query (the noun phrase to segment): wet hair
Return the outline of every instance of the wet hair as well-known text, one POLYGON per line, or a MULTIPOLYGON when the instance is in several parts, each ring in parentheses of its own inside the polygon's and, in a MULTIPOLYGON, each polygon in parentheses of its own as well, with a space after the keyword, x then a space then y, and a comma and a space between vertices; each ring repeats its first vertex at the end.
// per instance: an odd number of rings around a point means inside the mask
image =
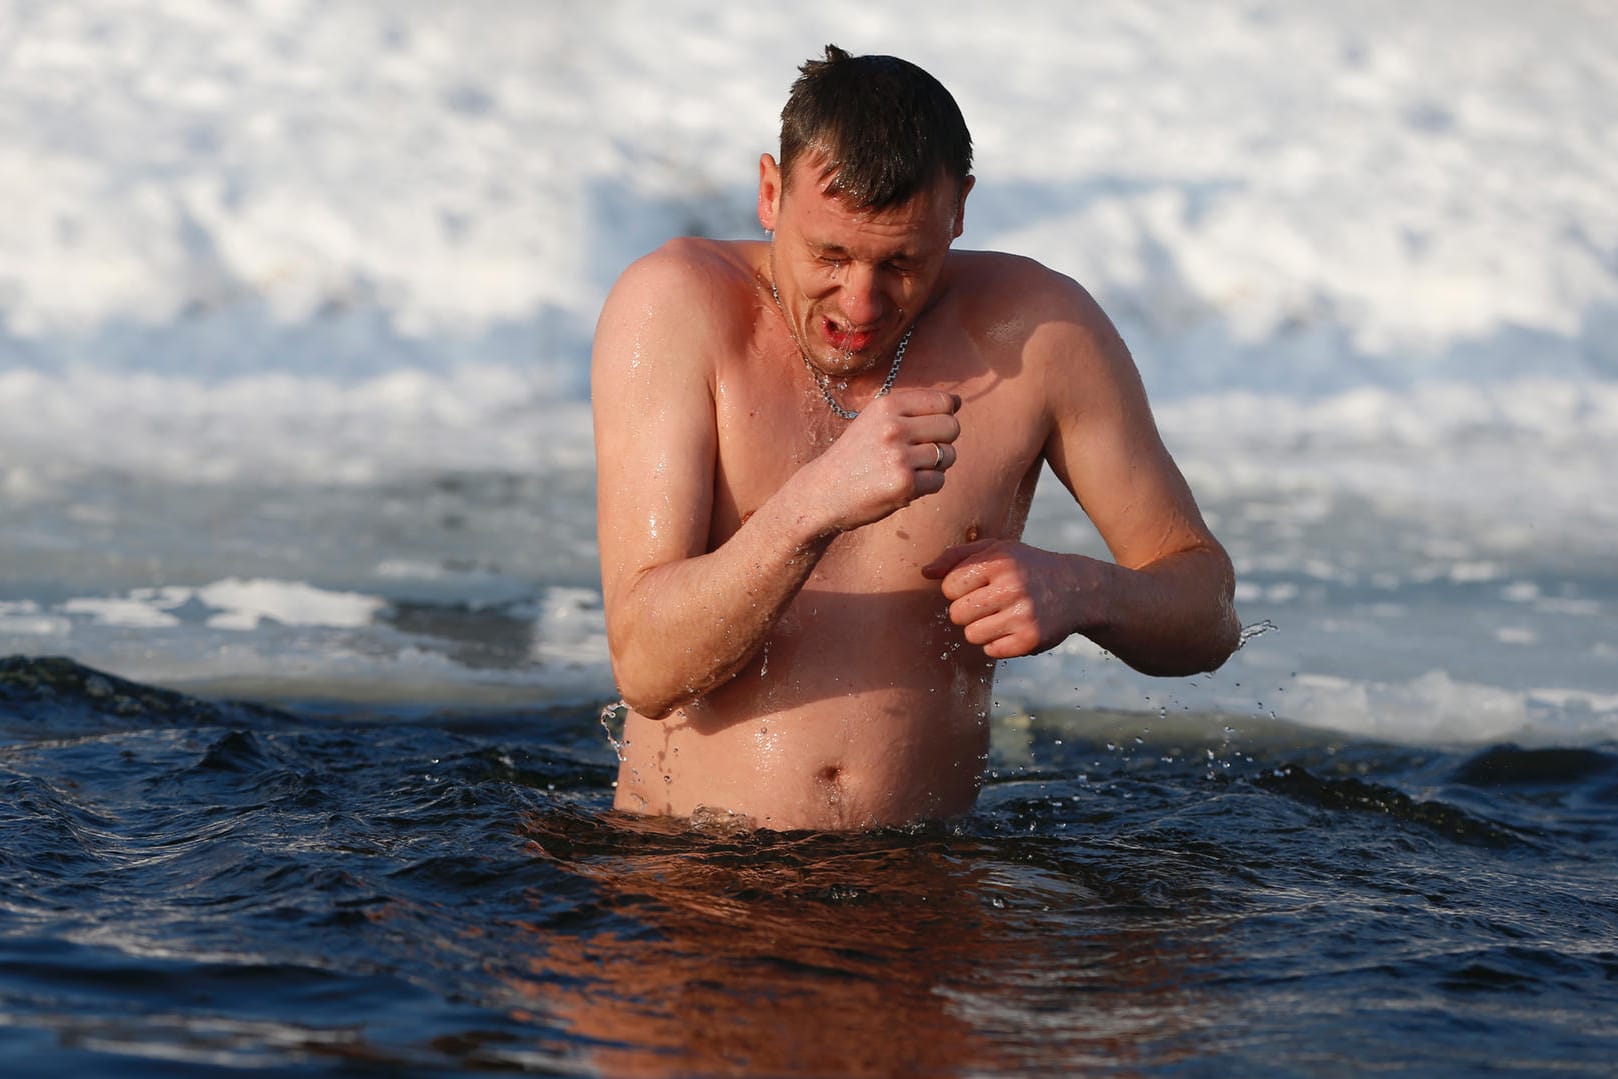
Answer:
POLYGON ((945 87, 920 67, 899 58, 882 55, 853 56, 834 45, 826 45, 824 59, 812 59, 803 64, 782 113, 779 163, 785 184, 797 159, 809 155, 823 157, 826 191, 862 209, 885 209, 905 203, 944 176, 963 184, 971 170, 971 138, 960 109, 945 87))

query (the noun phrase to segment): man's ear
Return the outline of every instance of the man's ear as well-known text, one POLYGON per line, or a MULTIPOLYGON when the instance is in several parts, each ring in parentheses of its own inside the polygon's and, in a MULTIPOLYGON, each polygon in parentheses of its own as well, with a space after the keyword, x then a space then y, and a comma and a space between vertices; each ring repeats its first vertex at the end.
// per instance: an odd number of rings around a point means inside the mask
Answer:
POLYGON ((757 209, 759 221, 766 233, 775 231, 783 189, 783 177, 777 162, 769 153, 763 153, 760 158, 759 168, 760 172, 757 209))
POLYGON ((968 195, 975 183, 975 177, 969 174, 962 181, 956 209, 953 231, 954 238, 959 238, 964 230, 964 206, 968 195))

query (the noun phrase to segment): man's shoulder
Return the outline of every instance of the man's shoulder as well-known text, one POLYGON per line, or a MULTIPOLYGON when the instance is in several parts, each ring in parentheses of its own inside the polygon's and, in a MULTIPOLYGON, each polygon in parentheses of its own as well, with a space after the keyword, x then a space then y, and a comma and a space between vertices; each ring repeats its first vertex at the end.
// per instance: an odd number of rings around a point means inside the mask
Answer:
POLYGON ((760 287, 754 264, 756 250, 746 241, 727 242, 684 236, 668 242, 632 263, 620 276, 603 307, 596 329, 596 366, 604 371, 641 367, 645 356, 657 356, 660 369, 690 372, 737 348, 751 332, 760 287))
POLYGON ((680 296, 693 293, 709 299, 721 298, 728 293, 750 291, 756 276, 752 249, 754 245, 751 241, 726 241, 695 237, 678 237, 668 241, 630 265, 619 279, 617 290, 645 291, 666 296, 671 291, 680 296), (723 290, 716 297, 715 286, 723 290))
POLYGON ((1073 303, 1087 294, 1081 285, 1071 277, 1027 256, 993 250, 958 250, 951 253, 954 287, 972 298, 995 304, 1013 304, 1020 307, 1035 303, 1073 303))
POLYGON ((1064 342, 1062 349, 1071 348, 1073 335, 1086 340, 1113 334, 1112 324, 1090 293, 1075 279, 1029 257, 1004 252, 965 250, 953 253, 951 293, 963 321, 971 330, 991 333, 1001 341, 1031 337, 1039 329, 1059 331, 1043 336, 1053 344, 1064 342))

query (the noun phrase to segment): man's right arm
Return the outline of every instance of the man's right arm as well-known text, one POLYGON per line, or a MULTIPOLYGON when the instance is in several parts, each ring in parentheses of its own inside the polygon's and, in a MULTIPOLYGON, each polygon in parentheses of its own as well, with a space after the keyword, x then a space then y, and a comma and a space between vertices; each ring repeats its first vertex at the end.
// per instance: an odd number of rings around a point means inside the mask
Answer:
POLYGON ((729 677, 749 658, 813 566, 826 541, 807 523, 776 512, 758 526, 746 527, 720 550, 708 552, 717 444, 713 356, 737 343, 727 339, 737 316, 723 307, 734 288, 712 278, 721 272, 688 244, 675 244, 648 256, 628 269, 610 295, 599 320, 591 363, 598 493, 598 533, 609 645, 619 690, 635 710, 658 718, 729 677))
POLYGON ((749 297, 712 254, 689 242, 674 242, 632 266, 614 288, 598 324, 592 363, 598 493, 598 531, 606 620, 614 673, 626 703, 646 716, 661 717, 728 680, 756 653, 838 533, 881 518, 943 485, 932 443, 951 443, 960 430, 952 415, 959 402, 938 390, 896 392, 874 403, 827 452, 798 471, 722 544, 709 551, 718 436, 714 395, 716 356, 739 355, 754 332, 749 297))

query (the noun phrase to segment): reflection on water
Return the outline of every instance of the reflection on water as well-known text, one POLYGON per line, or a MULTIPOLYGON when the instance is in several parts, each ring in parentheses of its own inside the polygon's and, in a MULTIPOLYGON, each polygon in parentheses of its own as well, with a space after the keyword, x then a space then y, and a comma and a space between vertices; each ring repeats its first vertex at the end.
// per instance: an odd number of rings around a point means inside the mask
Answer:
POLYGON ((1164 880, 1128 884, 1093 873, 1037 840, 997 841, 930 829, 859 836, 754 834, 707 836, 675 824, 616 816, 603 820, 539 814, 525 825, 536 856, 593 882, 611 919, 574 932, 542 920, 524 926, 508 985, 524 1007, 553 1015, 589 1044, 589 1063, 603 1075, 941 1075, 1071 1068, 1147 1059, 1160 1066, 1193 1051, 1196 1032, 1213 1021, 1201 984, 1218 954, 1213 931, 1222 919, 1184 895, 1165 905, 1164 880))
POLYGON ((871 1076, 1525 1074, 1609 1075, 1618 1044, 1617 746, 1457 753, 1338 741, 1250 717, 1058 713, 998 719, 988 781, 973 815, 944 825, 853 835, 754 832, 621 816, 609 811, 616 763, 593 704, 506 715, 304 712, 202 701, 56 660, 0 658, 0 1057, 5 1075, 168 1076, 187 1066, 268 1074, 433 1075, 503 1071, 596 1076, 871 1076))

